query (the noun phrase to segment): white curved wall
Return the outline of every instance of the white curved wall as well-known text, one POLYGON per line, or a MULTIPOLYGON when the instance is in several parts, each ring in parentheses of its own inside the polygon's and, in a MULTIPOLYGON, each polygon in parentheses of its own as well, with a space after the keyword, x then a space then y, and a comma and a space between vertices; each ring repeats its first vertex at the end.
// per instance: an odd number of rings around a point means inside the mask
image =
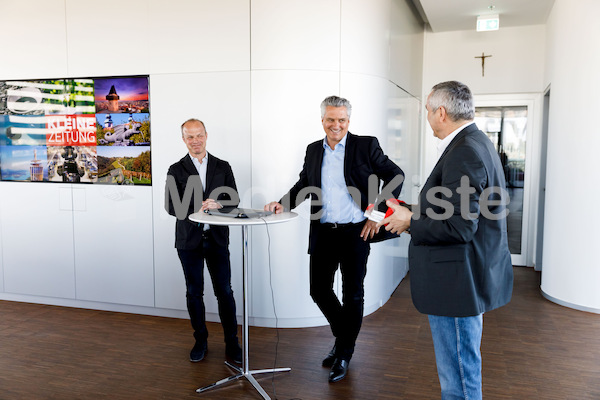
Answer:
MULTIPOLYGON (((18 53, 16 58, 0 63, 0 79, 150 74, 153 188, 132 188, 131 195, 141 204, 132 221, 120 221, 140 229, 135 246, 145 255, 141 262, 97 249, 93 235, 83 244, 63 242, 65 248, 48 245, 50 253, 76 254, 68 263, 52 262, 49 269, 42 270, 43 254, 29 254, 26 268, 20 268, 28 231, 14 221, 30 212, 24 206, 16 216, 9 215, 16 202, 15 191, 51 191, 47 197, 53 199, 37 218, 40 240, 54 232, 49 217, 59 220, 72 219, 71 224, 59 224, 63 237, 83 224, 113 223, 102 210, 73 218, 75 211, 58 207, 59 200, 72 201, 75 189, 68 185, 61 193, 58 186, 1 182, 0 221, 0 273, 0 298, 171 316, 186 316, 183 277, 174 244, 174 219, 163 210, 164 178, 167 168, 187 152, 180 138, 180 124, 190 116, 205 120, 209 136, 207 150, 231 163, 244 205, 261 208, 265 202, 277 199, 294 183, 302 166, 306 144, 323 137, 318 104, 331 93, 348 97, 355 107, 350 128, 353 133, 378 136, 385 151, 410 175, 417 168, 420 101, 398 87, 416 94, 421 86, 423 30, 407 0, 289 0, 170 1, 134 0, 125 4, 116 0, 94 3, 69 0, 2 1, 0 23, 6 31, 18 31, 26 20, 28 28, 16 40, 5 43, 1 57, 18 53), (46 287, 27 280, 27 274, 41 274, 57 284, 46 287), (89 22, 102 19, 102 28, 89 35, 89 22), (103 276, 101 266, 108 261, 115 266, 103 276)), ((271 255, 267 253, 269 237, 264 227, 251 227, 250 321, 256 325, 289 327, 327 324, 308 294, 308 219, 301 217, 291 222, 269 227, 271 255), (269 258, 272 270, 275 311, 271 296, 269 258)), ((373 245, 366 282, 365 313, 371 313, 384 304, 407 271, 406 239, 373 245)), ((241 315, 241 231, 231 229, 232 284, 241 315)), ((95 187, 85 190, 88 206, 111 210, 110 197, 95 187)), ((208 284, 205 293, 209 320, 218 321, 216 300, 208 284)), ((306 203, 297 210, 307 216, 306 203)))
POLYGON ((563 0, 556 0, 548 22, 548 43, 546 81, 551 87, 546 198, 542 281, 541 288, 546 297, 560 304, 579 309, 600 313, 600 268, 596 252, 600 237, 600 216, 597 205, 600 194, 599 177, 600 163, 597 152, 600 147, 600 134, 597 127, 597 111, 600 105, 597 89, 600 85, 600 63, 598 43, 600 43, 600 27, 594 19, 600 12, 600 3, 594 0, 581 0, 574 2, 563 0))
MULTIPOLYGON (((334 94, 346 97, 354 104, 349 131, 357 134, 377 136, 390 157, 394 157, 394 139, 402 136, 407 142, 409 136, 418 136, 418 125, 409 125, 409 121, 418 121, 419 113, 407 103, 403 110, 394 109, 400 102, 394 100, 409 97, 392 83, 391 56, 408 50, 391 40, 402 37, 415 47, 422 47, 423 29, 414 22, 415 18, 405 1, 377 0, 368 2, 331 0, 291 1, 261 0, 252 2, 252 80, 252 207, 262 207, 266 202, 279 199, 295 182, 302 167, 306 145, 325 136, 320 121, 319 103, 327 96, 334 94), (401 114, 406 120, 405 129, 400 129, 391 121, 401 114)), ((263 227, 252 227, 252 246, 251 313, 254 324, 269 326, 308 326, 328 324, 309 296, 308 257, 308 203, 299 208, 301 217, 289 223, 269 227, 271 256, 267 252, 269 239, 263 227), (275 311, 269 285, 269 260, 271 264, 274 285, 275 311)), ((407 271, 406 250, 407 243, 404 239, 372 245, 365 285, 365 313, 369 314, 385 303, 407 271)), ((403 77, 408 82, 420 81, 420 57, 411 61, 419 66, 419 74, 395 71, 395 77, 403 77)), ((415 151, 412 157, 398 164, 408 172, 418 165, 415 151)), ((338 275, 335 285, 341 297, 341 283, 338 275)))

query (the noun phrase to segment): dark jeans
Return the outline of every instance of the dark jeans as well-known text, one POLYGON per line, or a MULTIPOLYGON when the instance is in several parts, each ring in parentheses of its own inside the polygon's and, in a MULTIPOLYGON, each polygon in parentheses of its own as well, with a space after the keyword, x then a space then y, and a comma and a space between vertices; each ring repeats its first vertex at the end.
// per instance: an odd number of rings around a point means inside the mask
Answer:
POLYGON ((206 342, 208 335, 205 320, 205 307, 203 299, 204 289, 204 263, 205 259, 210 274, 215 295, 218 302, 218 310, 224 333, 225 343, 237 342, 237 329, 236 308, 231 283, 231 273, 229 253, 228 247, 217 245, 209 230, 204 232, 201 244, 196 249, 176 249, 183 268, 186 284, 187 306, 196 341, 206 342))
POLYGON ((371 246, 359 236, 364 223, 360 223, 339 227, 333 227, 328 224, 320 224, 313 230, 313 234, 319 235, 310 257, 310 292, 311 296, 329 322, 332 332, 336 339, 336 349, 338 356, 350 359, 354 351, 355 343, 361 327, 364 309, 364 279, 366 275, 366 265, 371 246), (339 265, 342 277, 342 301, 341 304, 333 289, 334 276, 339 265))

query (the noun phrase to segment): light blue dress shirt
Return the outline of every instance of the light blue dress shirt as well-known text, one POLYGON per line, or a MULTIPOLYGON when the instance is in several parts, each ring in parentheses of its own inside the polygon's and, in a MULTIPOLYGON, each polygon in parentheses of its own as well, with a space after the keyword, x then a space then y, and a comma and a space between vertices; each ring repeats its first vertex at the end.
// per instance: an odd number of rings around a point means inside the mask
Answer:
POLYGON ((332 150, 327 143, 327 137, 323 139, 324 154, 321 171, 321 180, 323 212, 319 222, 326 223, 358 223, 365 219, 363 212, 353 200, 348 190, 344 175, 344 164, 346 143, 348 134, 347 133, 338 144, 332 150))

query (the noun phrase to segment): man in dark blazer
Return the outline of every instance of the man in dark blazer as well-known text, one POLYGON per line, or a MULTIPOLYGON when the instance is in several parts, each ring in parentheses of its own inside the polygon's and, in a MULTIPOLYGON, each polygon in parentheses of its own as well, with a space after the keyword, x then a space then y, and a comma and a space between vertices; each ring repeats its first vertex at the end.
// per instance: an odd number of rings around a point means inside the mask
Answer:
POLYGON ((189 150, 188 154, 169 168, 165 193, 165 209, 176 218, 175 246, 182 265, 186 284, 187 306, 196 342, 190 353, 190 361, 195 362, 202 361, 207 351, 207 341, 208 333, 205 322, 205 308, 203 299, 204 287, 204 263, 205 259, 211 277, 215 294, 218 301, 218 310, 224 333, 226 348, 226 356, 235 362, 241 363, 241 349, 239 345, 235 303, 231 283, 230 253, 228 249, 229 241, 229 228, 225 226, 210 226, 193 222, 187 218, 191 213, 227 206, 237 206, 239 198, 233 173, 230 164, 206 152, 207 133, 204 124, 195 118, 182 123, 182 138, 189 150))
POLYGON ((308 197, 312 198, 309 242, 310 266, 310 294, 328 321, 335 339, 334 347, 321 364, 331 368, 328 381, 337 382, 346 376, 362 321, 364 306, 364 282, 367 260, 370 249, 368 240, 374 238, 376 222, 364 219, 364 211, 368 205, 374 203, 379 193, 381 180, 384 185, 382 199, 379 206, 386 210, 385 199, 399 197, 404 176, 402 170, 384 154, 375 137, 353 135, 348 132, 351 110, 349 101, 334 95, 325 99, 321 105, 322 124, 327 137, 308 145, 302 170, 298 181, 279 202, 270 202, 264 209, 277 213, 294 208, 308 197), (343 286, 342 304, 333 290, 334 275, 339 265, 341 270, 343 286))
POLYGON ((508 198, 503 169, 498 154, 490 140, 474 123, 474 109, 472 95, 468 87, 452 80, 435 85, 426 103, 427 117, 435 136, 441 139, 437 150, 442 154, 419 195, 419 202, 414 214, 407 209, 388 202, 395 212, 378 224, 395 233, 410 230, 409 260, 411 291, 414 305, 421 313, 428 314, 434 345, 437 366, 443 399, 481 399, 481 355, 480 348, 483 325, 483 313, 507 304, 512 296, 513 273, 507 237, 506 221, 508 198))

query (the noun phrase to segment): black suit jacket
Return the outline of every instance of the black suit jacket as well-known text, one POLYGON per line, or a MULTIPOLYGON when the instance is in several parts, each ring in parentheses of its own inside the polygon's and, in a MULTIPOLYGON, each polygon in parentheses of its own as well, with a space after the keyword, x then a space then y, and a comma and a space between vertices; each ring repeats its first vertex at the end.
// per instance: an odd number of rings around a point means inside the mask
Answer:
MULTIPOLYGON (((402 178, 399 184, 391 191, 396 199, 401 191, 404 174, 402 170, 383 153, 377 138, 368 136, 358 136, 348 132, 347 136, 344 160, 344 174, 347 186, 358 190, 358 195, 353 197, 358 206, 364 211, 369 204, 375 202, 379 189, 369 194, 369 177, 375 176, 378 189, 382 180, 385 186, 397 176, 402 178)), ((307 146, 303 169, 300 173, 299 179, 289 191, 279 202, 287 208, 292 209, 309 197, 313 200, 311 204, 311 222, 309 242, 309 254, 314 247, 314 243, 318 239, 315 234, 315 224, 319 222, 320 212, 322 208, 318 203, 316 194, 306 189, 312 187, 321 189, 321 168, 324 154, 323 139, 311 143, 307 146)), ((384 198, 379 209, 386 210, 384 198)), ((380 234, 385 230, 381 229, 380 234)))
POLYGON ((451 142, 440 158, 420 193, 418 212, 413 215, 410 230, 412 239, 409 248, 410 281, 413 303, 419 311, 426 314, 456 317, 474 316, 501 306, 509 302, 512 294, 513 273, 507 237, 506 218, 492 217, 505 212, 507 201, 498 194, 487 196, 492 187, 505 189, 505 178, 499 157, 491 142, 485 134, 472 124, 461 131, 451 142), (464 175, 468 178, 472 193, 464 196, 463 215, 472 214, 469 219, 461 216, 461 197, 457 191, 464 175), (480 208, 482 193, 485 199, 491 200, 486 212, 480 208), (452 216, 446 219, 431 217, 436 215, 441 216, 447 209, 452 216), (451 190, 451 196, 441 195, 439 187, 451 190))
MULTIPOLYGON (((208 160, 206 182, 206 191, 202 190, 201 180, 189 154, 169 167, 165 192, 165 208, 170 215, 177 216, 175 240, 175 247, 179 249, 193 249, 200 244, 204 224, 199 224, 188 219, 189 215, 199 211, 203 200, 212 198, 224 205, 238 206, 239 202, 239 197, 233 173, 229 163, 208 153, 208 160), (213 193, 214 190, 222 187, 228 188, 229 194, 219 190, 213 193)), ((229 228, 225 226, 211 226, 210 230, 217 243, 222 246, 229 246, 229 228)))

